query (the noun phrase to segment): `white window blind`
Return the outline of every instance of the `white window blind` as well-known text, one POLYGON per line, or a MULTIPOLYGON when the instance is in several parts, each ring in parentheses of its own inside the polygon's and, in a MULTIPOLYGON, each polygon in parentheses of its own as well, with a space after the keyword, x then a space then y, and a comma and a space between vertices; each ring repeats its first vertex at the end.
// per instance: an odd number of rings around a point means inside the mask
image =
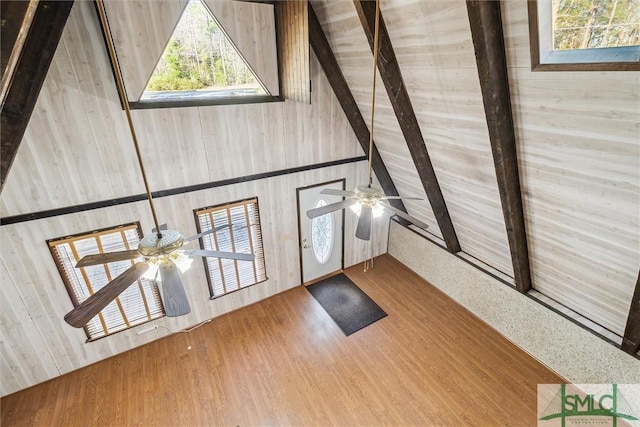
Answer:
MULTIPOLYGON (((117 227, 47 241, 56 264, 74 305, 77 306, 112 280, 116 278, 140 259, 114 262, 78 268, 74 266, 85 255, 135 249, 141 236, 139 224, 134 223, 117 227)), ((163 316, 164 312, 156 282, 142 278, 130 286, 86 325, 85 330, 90 341, 109 335, 163 316)))
POLYGON ((214 258, 203 258, 212 299, 251 285, 262 282, 267 279, 265 267, 258 204, 258 200, 256 198, 223 205, 194 210, 199 233, 226 225, 228 226, 201 238, 201 249, 231 252, 251 253, 256 256, 254 262, 214 258))

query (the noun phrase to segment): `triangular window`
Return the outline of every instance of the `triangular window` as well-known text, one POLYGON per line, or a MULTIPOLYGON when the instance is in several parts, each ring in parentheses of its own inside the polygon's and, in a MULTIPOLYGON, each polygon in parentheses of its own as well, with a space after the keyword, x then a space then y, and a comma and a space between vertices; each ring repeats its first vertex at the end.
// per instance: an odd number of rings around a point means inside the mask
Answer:
POLYGON ((220 100, 239 97, 257 97, 270 95, 233 44, 207 6, 201 0, 190 0, 187 5, 156 67, 149 80, 140 101, 144 102, 191 101, 220 100))

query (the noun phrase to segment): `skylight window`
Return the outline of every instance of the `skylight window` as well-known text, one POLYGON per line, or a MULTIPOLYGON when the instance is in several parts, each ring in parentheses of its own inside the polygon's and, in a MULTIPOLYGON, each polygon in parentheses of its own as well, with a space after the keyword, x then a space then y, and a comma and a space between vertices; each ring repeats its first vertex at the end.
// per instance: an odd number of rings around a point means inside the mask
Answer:
POLYGON ((553 0, 553 50, 601 48, 607 48, 640 45, 640 0, 553 0))
POLYGON ((271 96, 231 41, 219 23, 204 3, 199 0, 190 0, 185 9, 143 93, 140 102, 162 102, 224 100, 236 98, 271 96))
POLYGON ((576 71, 640 71, 640 0, 537 0, 528 2, 532 70, 554 71, 569 70, 576 71))

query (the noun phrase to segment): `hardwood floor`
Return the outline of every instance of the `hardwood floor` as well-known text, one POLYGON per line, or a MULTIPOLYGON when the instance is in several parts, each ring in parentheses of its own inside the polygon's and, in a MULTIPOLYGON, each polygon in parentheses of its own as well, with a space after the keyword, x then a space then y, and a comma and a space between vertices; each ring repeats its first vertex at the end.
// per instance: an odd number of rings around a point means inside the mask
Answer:
POLYGON ((91 426, 110 425, 199 425, 378 425, 507 426, 536 425, 536 387, 538 383, 559 383, 563 380, 391 257, 386 255, 376 259, 375 268, 364 274, 361 264, 348 269, 345 273, 387 312, 388 316, 346 338, 303 286, 218 318, 189 333, 179 333, 1 399, 0 405, 2 426, 37 425, 91 426))

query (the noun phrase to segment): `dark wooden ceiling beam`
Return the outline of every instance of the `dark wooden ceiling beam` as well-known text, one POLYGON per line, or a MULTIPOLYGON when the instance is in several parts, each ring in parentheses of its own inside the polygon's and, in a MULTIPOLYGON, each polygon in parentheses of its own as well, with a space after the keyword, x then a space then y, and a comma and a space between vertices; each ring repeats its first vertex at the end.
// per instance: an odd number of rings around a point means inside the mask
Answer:
POLYGON ((30 23, 29 15, 30 5, 33 9, 34 5, 32 1, 2 1, 0 5, 1 33, 0 42, 0 70, 4 82, 10 57, 16 45, 21 46, 19 39, 22 27, 28 27, 30 23))
MULTIPOLYGON (((406 87, 402 75, 393 47, 382 16, 380 16, 379 25, 379 43, 378 70, 387 92, 419 176, 439 226, 448 250, 453 253, 459 252, 461 248, 434 170, 406 87)), ((354 4, 372 51, 374 39, 376 2, 366 0, 354 0, 354 4)))
MULTIPOLYGON (((369 157, 369 141, 370 135, 369 130, 346 81, 319 21, 310 3, 309 8, 309 42, 324 71, 327 78, 365 154, 369 157)), ((384 163, 374 143, 372 158, 372 168, 385 194, 397 196, 398 192, 384 163)), ((406 212, 404 204, 399 200, 388 201, 396 208, 406 212)))
POLYGON ((531 289, 531 277, 527 242, 517 160, 515 131, 512 114, 500 6, 499 1, 480 0, 466 2, 470 24, 485 112, 506 229, 514 272, 516 287, 520 292, 525 293, 531 289))
POLYGON ((3 187, 25 131, 56 49, 74 1, 51 0, 53 1, 39 1, 19 58, 15 66, 13 78, 0 114, 0 192, 3 187))
POLYGON ((623 338, 622 349, 629 354, 636 354, 640 349, 640 273, 639 273, 631 303, 628 315, 627 322, 623 338))

